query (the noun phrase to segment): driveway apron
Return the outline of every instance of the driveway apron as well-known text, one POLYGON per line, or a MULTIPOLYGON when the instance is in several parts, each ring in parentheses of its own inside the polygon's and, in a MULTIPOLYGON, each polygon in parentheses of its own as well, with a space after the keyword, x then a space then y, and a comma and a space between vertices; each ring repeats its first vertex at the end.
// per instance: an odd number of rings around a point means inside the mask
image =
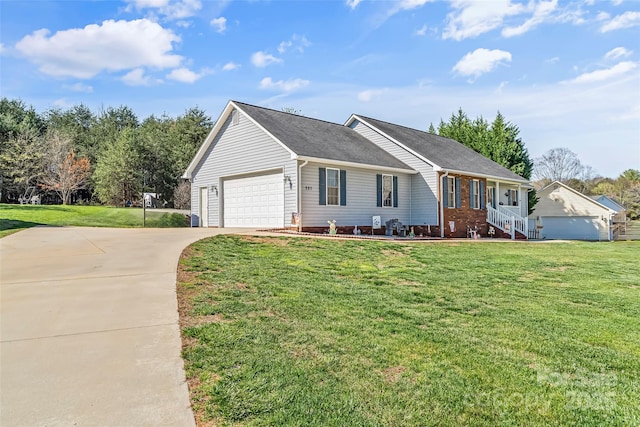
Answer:
POLYGON ((14 426, 98 425, 103 426, 194 426, 182 361, 175 286, 177 261, 182 250, 193 241, 222 232, 247 231, 243 230, 193 229, 146 229, 60 228, 37 227, 0 239, 0 423, 3 427, 14 426))

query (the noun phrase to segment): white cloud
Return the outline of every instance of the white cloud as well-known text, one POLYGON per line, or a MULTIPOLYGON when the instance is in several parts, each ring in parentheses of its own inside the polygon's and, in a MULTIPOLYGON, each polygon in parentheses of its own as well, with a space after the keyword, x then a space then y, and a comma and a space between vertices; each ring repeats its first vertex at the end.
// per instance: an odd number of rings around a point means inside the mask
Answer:
POLYGON ((546 60, 545 59, 545 63, 549 63, 552 64, 556 63, 561 59, 557 56, 555 57, 550 58, 546 60))
POLYGON ((606 23, 601 26, 600 31, 603 33, 616 30, 628 28, 640 25, 640 12, 636 11, 627 11, 622 14, 615 17, 610 21, 606 23))
POLYGON ((278 63, 282 62, 282 59, 274 57, 273 55, 266 53, 262 51, 258 51, 253 54, 251 58, 252 64, 257 67, 262 68, 274 63, 278 63))
POLYGON ((355 9, 361 1, 362 0, 346 0, 346 5, 352 9, 355 9))
POLYGON ((422 27, 414 32, 414 35, 419 36, 425 36, 427 31, 427 26, 425 23, 422 27))
POLYGON ((376 98, 382 95, 386 92, 386 89, 369 89, 359 92, 357 95, 357 99, 362 102, 368 102, 372 100, 374 98, 376 98))
POLYGON ((401 0, 399 4, 401 9, 404 10, 408 10, 420 7, 432 0, 401 0))
POLYGON ((65 98, 61 98, 54 100, 52 103, 54 106, 66 109, 73 107, 75 105, 71 102, 70 102, 65 98))
POLYGON ((222 69, 224 71, 230 71, 235 70, 241 67, 241 65, 233 62, 229 62, 225 64, 222 69))
POLYGON ((602 11, 597 14, 596 19, 597 21, 601 21, 610 19, 610 14, 606 12, 602 11))
POLYGON ((443 39, 453 39, 459 41, 468 38, 472 38, 497 28, 501 26, 505 17, 517 15, 526 11, 526 6, 519 4, 512 4, 510 0, 500 0, 481 2, 470 0, 454 0, 451 5, 455 10, 447 15, 447 26, 443 33, 443 39))
POLYGON ((633 51, 630 51, 623 47, 616 47, 605 54, 604 58, 607 59, 615 59, 623 57, 627 57, 631 55, 633 51))
POLYGON ((511 53, 503 50, 490 50, 483 48, 479 48, 472 52, 468 53, 454 66, 452 70, 463 76, 472 76, 477 77, 494 69, 499 65, 511 61, 512 57, 511 53))
POLYGON ((137 69, 132 70, 126 74, 122 77, 122 81, 126 84, 130 86, 147 86, 151 85, 151 79, 149 76, 145 76, 144 69, 140 68, 135 68, 137 69))
POLYGON ((0 55, 6 52, 6 49, 3 43, 0 43, 0 55))
POLYGON ((103 71, 118 71, 141 67, 167 68, 179 66, 183 58, 172 53, 174 42, 179 42, 181 38, 172 31, 164 28, 158 24, 147 19, 141 19, 132 21, 120 21, 108 20, 99 25, 93 24, 80 28, 59 31, 52 35, 48 29, 38 30, 20 40, 16 45, 16 49, 29 60, 38 65, 41 72, 55 77, 72 77, 84 79, 91 78, 103 71))
POLYGON ((193 16, 202 8, 202 4, 200 0, 180 0, 176 1, 164 0, 126 0, 129 4, 126 10, 131 11, 134 9, 141 11, 146 9, 164 16, 169 19, 182 19, 193 16))
POLYGON ((76 92, 91 93, 93 92, 93 88, 92 86, 83 84, 78 82, 72 85, 64 85, 63 88, 76 92))
POLYGON ((277 81, 273 81, 271 77, 266 77, 261 80, 259 87, 261 89, 276 90, 280 90, 286 92, 291 92, 300 89, 309 85, 310 81, 302 79, 291 79, 286 81, 282 80, 277 81))
POLYGON ((204 69, 199 73, 190 70, 187 68, 183 67, 172 70, 166 77, 168 79, 185 83, 193 83, 209 73, 210 75, 212 71, 208 69, 204 69))
POLYGON ((502 35, 505 37, 509 37, 521 35, 531 30, 548 19, 551 14, 557 7, 557 0, 553 0, 549 1, 541 1, 534 6, 533 16, 517 27, 507 27, 502 30, 502 35))
POLYGON ((299 36, 295 33, 289 40, 283 41, 279 45, 277 50, 281 54, 285 53, 290 47, 294 49, 301 53, 304 52, 305 48, 311 45, 308 39, 304 36, 299 36))
POLYGON ((629 72, 637 67, 637 63, 630 61, 623 61, 609 68, 594 71, 582 74, 567 83, 572 83, 581 84, 598 82, 613 79, 629 72))
POLYGON ((217 17, 219 18, 215 18, 210 21, 210 25, 214 27, 215 31, 219 33, 224 33, 226 30, 226 23, 227 21, 225 17, 217 17))
POLYGON ((401 0, 395 2, 392 8, 388 11, 386 16, 383 21, 396 14, 397 13, 402 11, 415 9, 423 6, 427 3, 434 0, 401 0))

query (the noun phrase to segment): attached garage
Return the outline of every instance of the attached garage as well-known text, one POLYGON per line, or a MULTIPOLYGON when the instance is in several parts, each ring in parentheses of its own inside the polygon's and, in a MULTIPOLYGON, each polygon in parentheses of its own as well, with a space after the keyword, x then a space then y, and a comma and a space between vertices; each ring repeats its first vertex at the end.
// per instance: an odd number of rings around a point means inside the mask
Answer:
POLYGON ((584 240, 599 240, 599 227, 601 222, 599 217, 579 216, 573 217, 541 217, 540 221, 543 227, 541 231, 541 237, 549 239, 584 240))
POLYGON ((280 228, 284 227, 284 186, 282 172, 270 174, 253 176, 234 179, 227 179, 223 181, 223 227, 280 228))

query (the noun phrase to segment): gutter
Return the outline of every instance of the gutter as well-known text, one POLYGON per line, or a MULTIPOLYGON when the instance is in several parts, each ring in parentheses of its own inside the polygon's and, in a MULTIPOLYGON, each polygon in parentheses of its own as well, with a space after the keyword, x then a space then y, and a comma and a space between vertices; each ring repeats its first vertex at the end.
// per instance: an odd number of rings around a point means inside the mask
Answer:
POLYGON ((305 160, 304 163, 298 165, 297 182, 297 200, 298 222, 298 231, 301 232, 302 230, 302 214, 301 209, 302 205, 301 196, 301 185, 302 181, 301 172, 302 168, 308 164, 310 160, 305 160))
POLYGON ((446 171, 444 174, 439 177, 439 192, 440 212, 440 216, 439 221, 441 238, 444 238, 444 217, 443 194, 443 188, 442 183, 443 179, 447 177, 450 171, 446 171))

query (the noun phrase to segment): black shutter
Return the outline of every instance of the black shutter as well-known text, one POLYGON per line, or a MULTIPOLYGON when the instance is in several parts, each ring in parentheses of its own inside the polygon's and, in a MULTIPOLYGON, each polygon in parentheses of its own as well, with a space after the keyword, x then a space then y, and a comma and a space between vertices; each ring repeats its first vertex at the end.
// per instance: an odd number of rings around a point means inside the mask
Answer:
POLYGON ((346 206, 347 202, 346 198, 347 194, 346 189, 346 170, 340 170, 340 206, 346 206))
POLYGON ((474 180, 472 179, 469 180, 470 196, 470 208, 474 208, 474 180))
POLYGON ((393 176, 393 207, 398 207, 398 178, 397 176, 393 176))
POLYGON ((326 168, 319 168, 319 205, 326 205, 326 168))
POLYGON ((456 199, 456 203, 455 207, 458 208, 462 207, 461 206, 460 195, 460 179, 461 178, 457 177, 455 179, 455 189, 456 199))
POLYGON ((480 181, 479 188, 480 186, 480 209, 484 209, 486 208, 485 203, 485 183, 484 181, 480 181))
POLYGON ((377 205, 378 207, 382 207, 382 177, 381 173, 376 175, 377 193, 377 205))

